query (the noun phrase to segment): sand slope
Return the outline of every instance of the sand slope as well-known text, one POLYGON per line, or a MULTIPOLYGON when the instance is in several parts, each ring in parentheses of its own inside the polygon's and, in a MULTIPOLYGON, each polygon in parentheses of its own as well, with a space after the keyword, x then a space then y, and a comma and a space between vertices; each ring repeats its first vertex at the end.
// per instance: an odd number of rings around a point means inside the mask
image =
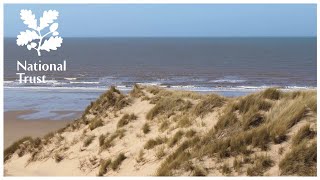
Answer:
MULTIPOLYGON (((293 122, 285 131, 275 128, 286 124, 278 124, 272 120, 292 109, 281 109, 276 112, 283 103, 294 103, 295 98, 304 98, 304 94, 282 93, 277 91, 270 93, 257 93, 252 96, 236 98, 226 98, 215 95, 200 95, 195 93, 178 91, 176 92, 160 89, 156 87, 136 87, 130 95, 123 95, 114 89, 109 90, 87 108, 81 118, 76 120, 57 132, 49 134, 39 140, 28 140, 18 144, 7 154, 4 167, 6 175, 23 176, 94 176, 98 175, 113 176, 194 175, 220 176, 225 175, 270 175, 275 176, 288 174, 283 165, 279 168, 281 162, 294 146, 301 145, 292 142, 299 130, 308 123, 312 132, 316 132, 316 113, 312 104, 309 99, 305 101, 302 114, 288 118, 287 122, 293 122), (264 127, 269 127, 270 135, 264 139, 268 147, 263 147, 255 142, 253 133, 257 131, 257 137, 263 135, 258 130, 264 131, 264 127), (285 132, 285 136, 275 135, 271 133, 274 128, 278 131, 285 132), (110 158, 111 164, 103 168, 103 164, 110 158), (116 160, 122 152, 125 160, 116 160), (259 99, 263 99, 262 106, 257 106, 259 99), (278 97, 273 93, 279 93, 282 97, 278 97), (147 122, 149 128, 143 128, 147 122), (237 137, 248 140, 244 142, 237 137), (230 113, 235 117, 228 117, 230 113), (250 98, 254 101, 249 103, 250 98), (265 158, 261 160, 260 156, 265 158)), ((308 135, 301 138, 301 143, 307 143, 306 148, 317 140, 315 136, 308 135)), ((309 169, 316 168, 316 163, 302 165, 309 169)), ((316 97, 316 93, 307 91, 308 96, 316 97)), ((301 175, 301 172, 290 173, 294 175, 301 175)))

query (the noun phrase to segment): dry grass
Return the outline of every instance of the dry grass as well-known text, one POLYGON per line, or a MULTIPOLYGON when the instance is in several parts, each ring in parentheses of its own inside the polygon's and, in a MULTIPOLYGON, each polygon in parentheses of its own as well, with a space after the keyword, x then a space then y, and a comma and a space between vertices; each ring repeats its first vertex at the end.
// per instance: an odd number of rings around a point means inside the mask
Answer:
POLYGON ((101 150, 109 149, 108 148, 113 146, 113 141, 117 138, 122 139, 120 138, 124 137, 125 133, 125 130, 123 129, 117 129, 114 133, 109 136, 105 136, 104 140, 102 140, 103 138, 102 136, 100 141, 99 139, 99 145, 101 140, 101 142, 102 142, 104 143, 100 146, 101 148, 101 150))
MULTIPOLYGON (((245 157, 249 157, 257 151, 256 146, 266 152, 272 143, 281 143, 287 139, 287 134, 291 128, 305 117, 309 110, 314 111, 316 96, 314 92, 304 92, 293 95, 273 89, 268 90, 232 100, 228 100, 226 107, 223 111, 215 127, 205 135, 200 138, 200 140, 188 145, 189 151, 182 150, 179 147, 174 153, 170 154, 157 171, 157 175, 173 175, 175 169, 182 168, 184 163, 193 158, 201 158, 206 156, 211 157, 223 158, 234 157, 241 154, 245 157)), ((234 167, 235 171, 240 171, 243 164, 255 163, 247 169, 247 175, 261 175, 273 165, 273 161, 268 156, 258 156, 254 159, 246 158, 242 160, 234 159, 234 167)), ((311 129, 305 127, 293 138, 298 140, 292 140, 300 143, 305 141, 303 139, 310 140, 313 133, 310 134, 311 129)), ((168 141, 169 147, 174 145, 175 139, 179 139, 174 137, 168 141)), ((227 175, 229 171, 225 167, 225 172, 227 175)), ((307 158, 305 154, 300 157, 307 158)))
MULTIPOLYGON (((312 129, 316 122, 316 91, 283 92, 274 88, 242 97, 234 98, 225 98, 214 95, 202 95, 198 96, 192 93, 176 91, 168 91, 160 88, 145 88, 151 94, 150 99, 155 105, 146 116, 149 120, 154 119, 152 127, 158 125, 158 130, 164 132, 159 136, 148 140, 141 151, 135 155, 138 163, 144 161, 148 163, 144 158, 144 151, 155 149, 147 152, 155 155, 158 160, 163 160, 155 175, 164 176, 178 175, 188 173, 197 176, 207 175, 211 170, 207 171, 202 166, 192 164, 207 158, 219 163, 215 170, 221 168, 223 174, 229 175, 246 173, 250 176, 263 176, 267 170, 274 165, 271 157, 260 155, 269 153, 270 146, 273 150, 275 144, 280 144, 286 141, 283 145, 291 145, 292 150, 285 154, 279 166, 282 175, 302 175, 311 176, 316 174, 316 130, 312 129), (194 123, 193 119, 202 118, 211 112, 215 111, 215 107, 218 111, 218 123, 204 121, 208 124, 215 124, 214 127, 198 127, 202 129, 186 129, 194 123), (304 126, 289 139, 288 133, 297 128, 292 128, 301 121, 310 123, 304 126), (170 135, 175 132, 173 136, 168 139, 164 135, 170 135), (184 131, 175 128, 186 128, 184 131), (194 107, 190 101, 196 103, 194 107)), ((105 112, 119 114, 119 112, 111 111, 124 106, 116 99, 121 99, 128 103, 131 99, 112 88, 98 100, 87 108, 86 113, 95 114, 97 118, 76 121, 77 127, 79 122, 86 122, 91 130, 103 125, 101 117, 105 117, 105 112)), ((59 133, 52 133, 41 139, 26 139, 5 150, 5 161, 15 152, 22 155, 27 152, 38 158, 37 152, 46 143, 59 141, 59 133)), ((137 117, 133 114, 124 114, 117 124, 118 129, 113 134, 103 134, 99 136, 99 142, 100 150, 107 149, 117 143, 125 143, 119 140, 126 134, 124 127, 137 117)), ((110 169, 117 170, 126 158, 122 152, 113 160, 101 160, 98 175, 103 176, 110 169)), ((132 92, 131 97, 146 97, 139 92, 144 93, 144 88, 136 86, 132 92)), ((146 134, 150 132, 149 121, 142 126, 141 130, 146 134)), ((83 146, 89 146, 94 138, 90 136, 83 142, 83 146)), ((281 145, 275 152, 284 153, 281 145)))
POLYGON ((302 141, 312 139, 316 134, 312 129, 311 131, 310 124, 307 124, 301 128, 295 135, 292 140, 292 145, 295 146, 296 146, 302 142, 302 141))
POLYGON ((62 154, 56 153, 54 157, 56 163, 62 162, 61 161, 65 158, 61 155, 62 154))
POLYGON ((234 112, 225 112, 220 118, 216 125, 215 124, 215 129, 220 131, 224 130, 229 127, 237 124, 238 120, 238 119, 234 112))
POLYGON ((188 127, 192 125, 192 121, 189 119, 191 119, 190 114, 186 113, 182 115, 179 115, 175 116, 173 120, 176 122, 177 122, 177 126, 183 128, 184 128, 188 127))
POLYGON ((155 86, 148 86, 147 88, 146 86, 146 91, 150 92, 152 94, 156 96, 152 99, 156 102, 158 98, 158 97, 173 96, 177 98, 187 98, 196 100, 201 99, 205 96, 203 95, 195 92, 187 91, 174 90, 176 91, 168 90, 166 90, 166 89, 155 86))
POLYGON ((157 159, 159 159, 163 158, 166 154, 165 150, 165 146, 162 146, 156 149, 156 155, 157 159))
POLYGON ((288 100, 295 100, 301 98, 300 100, 302 100, 301 102, 308 108, 314 112, 317 112, 317 91, 315 90, 308 90, 304 91, 297 91, 287 92, 283 94, 283 97, 288 100))
POLYGON ((279 167, 281 171, 281 175, 286 175, 286 176, 290 175, 307 176, 316 176, 317 174, 317 146, 316 142, 314 142, 309 145, 305 142, 303 142, 296 146, 292 147, 291 151, 285 155, 285 156, 281 161, 279 165, 279 167))
POLYGON ((265 123, 265 118, 263 114, 254 110, 250 110, 245 114, 243 115, 242 120, 242 126, 243 130, 246 130, 257 127, 263 123, 264 121, 265 123))
POLYGON ((180 130, 176 132, 174 136, 170 139, 168 143, 169 147, 172 147, 178 143, 184 134, 185 133, 181 130, 180 130))
POLYGON ((95 137, 96 136, 92 135, 88 137, 84 140, 83 146, 86 147, 90 145, 94 139, 95 137))
POLYGON ((248 168, 247 171, 247 175, 250 176, 263 176, 265 171, 274 165, 274 163, 269 156, 256 156, 254 161, 254 165, 253 166, 248 168))
POLYGON ((212 94, 213 95, 209 95, 204 98, 193 108, 192 112, 197 116, 203 117, 207 114, 211 112, 217 107, 221 107, 224 103, 226 100, 227 99, 218 95, 212 94))
POLYGON ((131 96, 137 98, 143 97, 144 96, 144 92, 143 92, 141 87, 139 85, 135 84, 131 92, 130 93, 131 96))
POLYGON ((109 136, 102 134, 99 136, 99 145, 100 147, 104 145, 105 141, 105 139, 109 136))
POLYGON ((145 123, 142 128, 142 130, 144 134, 148 134, 150 131, 150 127, 148 123, 145 123))
POLYGON ((10 158, 12 154, 14 154, 16 150, 17 150, 21 147, 19 146, 25 142, 32 142, 33 139, 32 138, 28 136, 29 137, 24 137, 19 140, 15 142, 10 146, 4 150, 4 162, 10 158))
POLYGON ((262 97, 268 99, 275 100, 279 100, 282 96, 282 92, 276 88, 269 88, 265 90, 262 93, 262 97))
POLYGON ((266 100, 261 98, 259 95, 260 94, 252 94, 241 98, 240 99, 237 105, 236 104, 236 109, 240 111, 238 112, 243 114, 247 113, 250 110, 254 109, 256 111, 267 111, 271 108, 272 104, 272 103, 266 100))
POLYGON ((121 164, 126 158, 126 156, 122 153, 120 153, 116 158, 113 162, 112 160, 111 167, 114 171, 118 169, 121 164))
POLYGON ((163 90, 163 89, 160 88, 156 86, 147 86, 146 88, 146 92, 147 91, 152 94, 155 95, 159 93, 159 92, 163 90))
POLYGON ((44 137, 43 136, 44 142, 48 142, 53 136, 54 138, 55 133, 54 132, 51 132, 47 133, 44 137))
POLYGON ((156 173, 157 176, 172 176, 175 169, 178 169, 191 158, 191 156, 190 152, 186 151, 188 148, 193 146, 200 140, 197 138, 192 138, 194 139, 185 140, 176 150, 176 151, 169 155, 162 164, 161 164, 156 173))
POLYGON ((163 119, 159 127, 159 131, 163 132, 169 128, 170 127, 170 123, 168 119, 163 119))
POLYGON ((89 126, 90 130, 93 130, 98 127, 103 126, 103 121, 99 118, 95 118, 90 122, 89 126))
POLYGON ((242 166, 242 162, 243 163, 240 159, 236 158, 235 158, 233 162, 233 167, 235 171, 235 172, 239 172, 242 166))
POLYGON ((82 115, 82 118, 84 119, 87 117, 85 116, 91 113, 91 108, 93 107, 94 103, 95 102, 91 102, 90 105, 88 105, 82 115))
POLYGON ((229 175, 232 171, 228 164, 227 163, 223 164, 223 166, 221 168, 222 174, 225 175, 229 175))
POLYGON ((137 119, 137 116, 132 113, 130 115, 128 114, 124 114, 122 118, 121 118, 117 124, 117 128, 118 128, 122 127, 126 125, 130 122, 137 119))
POLYGON ((296 100, 283 101, 272 108, 268 114, 267 119, 270 125, 269 127, 269 131, 272 138, 275 143, 280 143, 286 140, 287 138, 286 134, 288 130, 289 129, 301 120, 306 114, 306 107, 301 98, 294 99, 296 100))
POLYGON ((191 129, 187 131, 185 135, 186 135, 186 137, 190 138, 195 136, 195 135, 197 132, 195 130, 191 129))
POLYGON ((111 163, 111 159, 103 160, 103 158, 100 162, 100 166, 98 176, 102 176, 107 173, 107 168, 109 167, 111 163))
POLYGON ((130 98, 124 95, 118 90, 113 86, 109 89, 109 90, 102 94, 92 105, 91 110, 90 107, 88 111, 93 113, 94 114, 100 114, 104 111, 109 109, 112 110, 116 111, 121 109, 125 107, 130 104, 131 101, 130 98))
POLYGON ((207 174, 207 173, 203 168, 199 166, 195 166, 193 169, 192 177, 193 176, 206 176, 207 174))
POLYGON ((144 161, 144 152, 142 148, 139 152, 138 157, 137 155, 136 161, 139 163, 144 161))
POLYGON ((160 137, 156 137, 158 138, 148 140, 144 146, 145 149, 150 149, 154 148, 154 147, 164 143, 167 141, 167 138, 160 137))
POLYGON ((177 111, 185 111, 189 109, 192 105, 190 101, 186 101, 180 98, 168 97, 163 97, 165 98, 161 98, 151 110, 147 113, 146 118, 150 120, 151 120, 157 116, 160 115, 165 115, 168 117, 169 117, 175 113, 177 111))

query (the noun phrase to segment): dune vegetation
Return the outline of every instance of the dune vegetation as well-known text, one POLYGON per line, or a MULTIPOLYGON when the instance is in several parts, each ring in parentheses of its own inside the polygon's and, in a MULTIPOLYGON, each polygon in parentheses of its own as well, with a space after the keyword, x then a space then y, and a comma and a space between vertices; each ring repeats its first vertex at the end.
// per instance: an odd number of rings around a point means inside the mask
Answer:
POLYGON ((86 108, 82 116, 63 128, 39 138, 24 137, 4 150, 4 167, 7 175, 42 175, 115 176, 119 175, 164 176, 316 176, 317 168, 317 130, 316 126, 317 112, 317 94, 315 90, 295 91, 283 91, 275 88, 271 88, 241 97, 228 98, 213 94, 199 94, 194 92, 166 90, 155 86, 143 86, 135 85, 133 90, 128 94, 124 94, 112 87, 86 108))

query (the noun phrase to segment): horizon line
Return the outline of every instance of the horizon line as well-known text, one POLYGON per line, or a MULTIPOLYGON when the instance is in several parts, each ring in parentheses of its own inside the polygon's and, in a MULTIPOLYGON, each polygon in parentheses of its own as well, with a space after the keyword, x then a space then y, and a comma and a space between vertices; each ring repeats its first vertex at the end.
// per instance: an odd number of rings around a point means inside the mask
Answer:
MULTIPOLYGON (((315 36, 65 36, 62 38, 317 38, 317 35, 313 35, 315 36)), ((4 38, 18 38, 15 36, 4 36, 4 38)))

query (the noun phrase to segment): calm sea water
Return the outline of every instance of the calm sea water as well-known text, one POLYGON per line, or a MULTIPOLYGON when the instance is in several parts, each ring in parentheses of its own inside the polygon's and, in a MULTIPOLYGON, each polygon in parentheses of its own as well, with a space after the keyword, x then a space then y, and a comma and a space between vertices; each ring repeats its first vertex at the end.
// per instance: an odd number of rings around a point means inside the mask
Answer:
MULTIPOLYGON (((258 87, 262 86, 301 87, 316 87, 316 38, 87 38, 64 38, 63 46, 59 50, 48 53, 44 52, 40 59, 34 51, 29 51, 24 47, 18 47, 15 43, 15 39, 5 39, 4 54, 4 67, 5 86, 21 86, 15 82, 17 78, 16 71, 16 60, 27 60, 31 62, 39 60, 49 63, 56 63, 67 59, 67 72, 46 73, 50 82, 45 85, 41 84, 36 86, 67 87, 104 87, 112 85, 131 87, 134 83, 149 83, 170 86, 181 86, 192 88, 237 87, 249 86, 258 87), (77 78, 71 80, 66 78, 77 78)), ((33 86, 24 84, 22 86, 33 86)))
POLYGON ((95 98, 110 85, 116 85, 120 90, 128 91, 134 83, 155 84, 166 87, 204 92, 216 92, 229 96, 239 95, 259 89, 271 86, 277 86, 290 89, 316 87, 316 38, 64 38, 62 47, 49 53, 43 52, 41 57, 37 57, 36 51, 28 51, 26 47, 17 47, 14 38, 4 38, 4 66, 5 110, 32 109, 43 111, 48 108, 55 110, 82 110, 89 102, 95 98), (48 63, 57 63, 67 60, 67 72, 44 73, 49 81, 45 84, 21 84, 17 83, 16 66, 16 60, 32 62, 42 61, 48 63), (22 97, 27 100, 21 102, 22 97), (77 96, 70 95, 75 92, 77 96))

